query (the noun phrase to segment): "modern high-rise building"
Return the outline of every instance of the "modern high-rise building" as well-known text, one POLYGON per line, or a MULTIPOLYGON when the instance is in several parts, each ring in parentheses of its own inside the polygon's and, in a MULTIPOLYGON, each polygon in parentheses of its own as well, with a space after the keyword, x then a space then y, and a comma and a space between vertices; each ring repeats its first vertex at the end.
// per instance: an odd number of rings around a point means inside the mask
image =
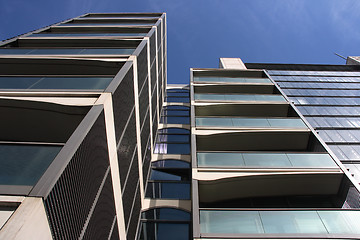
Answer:
POLYGON ((351 171, 355 171, 358 159, 356 150, 360 138, 356 138, 359 117, 356 111, 358 105, 356 87, 360 78, 359 65, 335 65, 269 64, 249 63, 245 64, 239 59, 221 58, 219 69, 192 69, 190 86, 191 102, 192 206, 194 239, 360 239, 359 183, 351 176, 351 171))
POLYGON ((166 86, 166 16, 161 13, 133 13, 129 14, 87 14, 1 42, 0 53, 0 114, 1 118, 0 151, 0 239, 136 239, 141 211, 145 204, 145 188, 157 130, 166 86))
POLYGON ((0 239, 125 239, 129 240, 244 239, 360 239, 360 196, 359 192, 360 172, 360 116, 359 98, 360 70, 358 57, 349 57, 347 65, 321 65, 244 63, 238 58, 221 58, 219 69, 191 69, 190 85, 167 84, 166 37, 166 15, 161 13, 92 13, 62 22, 3 42, 0 46, 0 114, 1 118, 0 153, 0 239))

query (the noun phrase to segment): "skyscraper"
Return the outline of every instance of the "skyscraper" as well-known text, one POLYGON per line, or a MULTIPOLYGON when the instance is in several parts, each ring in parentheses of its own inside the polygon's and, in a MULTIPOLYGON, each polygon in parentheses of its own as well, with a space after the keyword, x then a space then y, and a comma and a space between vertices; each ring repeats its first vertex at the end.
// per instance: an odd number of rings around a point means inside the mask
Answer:
POLYGON ((19 36, 3 42, 0 49, 0 114, 1 118, 0 171, 0 205, 0 239, 135 239, 140 219, 140 212, 144 204, 145 186, 151 158, 166 85, 166 31, 165 14, 157 13, 105 14, 88 14, 19 36))

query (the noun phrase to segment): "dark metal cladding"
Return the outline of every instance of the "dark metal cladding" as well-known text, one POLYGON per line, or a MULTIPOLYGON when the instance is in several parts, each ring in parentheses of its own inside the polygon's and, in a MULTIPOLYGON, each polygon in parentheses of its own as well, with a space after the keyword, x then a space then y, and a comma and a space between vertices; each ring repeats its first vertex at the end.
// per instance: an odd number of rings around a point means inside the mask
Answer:
POLYGON ((139 97, 139 104, 140 122, 140 126, 142 126, 143 122, 149 107, 149 91, 148 80, 146 80, 142 90, 141 91, 139 97))
MULTIPOLYGON (((85 138, 49 194, 44 200, 45 205, 51 228, 54 239, 70 239, 75 237, 79 237, 87 219, 100 187, 109 166, 109 158, 107 148, 107 144, 105 128, 104 113, 102 112, 85 138)), ((91 218, 96 216, 90 216, 91 218)))
POLYGON ((147 69, 148 71, 147 51, 147 47, 145 44, 144 47, 137 58, 138 80, 138 86, 139 94, 141 90, 144 83, 147 78, 148 73, 147 69))
POLYGON ((156 49, 156 40, 155 31, 150 38, 150 65, 152 65, 154 63, 156 55, 157 50, 156 49))
POLYGON ((148 113, 145 119, 144 126, 141 133, 141 148, 142 156, 144 157, 145 155, 146 147, 148 140, 150 137, 150 116, 148 113))
POLYGON ((123 191, 122 196, 124 213, 125 225, 128 226, 131 215, 133 203, 135 199, 135 197, 139 197, 140 199, 140 194, 139 196, 135 196, 136 189, 139 188, 139 176, 138 161, 137 154, 135 154, 135 156, 132 162, 131 168, 129 170, 128 178, 126 182, 126 184, 123 188, 123 191))
POLYGON ((136 195, 133 210, 130 221, 127 233, 127 239, 133 239, 135 240, 136 238, 138 227, 140 221, 141 203, 140 192, 140 188, 138 188, 136 192, 136 195))
POLYGON ((122 188, 124 188, 126 177, 128 174, 130 166, 137 143, 136 129, 135 114, 135 110, 130 117, 129 123, 125 129, 124 130, 124 135, 120 142, 118 144, 118 150, 117 148, 119 166, 120 176, 120 180, 122 188))
POLYGON ((116 141, 118 142, 124 130, 127 121, 134 107, 134 94, 133 71, 133 67, 131 67, 116 90, 113 95, 113 105, 114 113, 115 129, 116 141))
MULTIPOLYGON (((97 239, 107 239, 111 231, 113 220, 116 215, 114 201, 113 188, 111 178, 111 173, 109 172, 105 181, 105 183, 101 192, 93 213, 88 225, 83 239, 90 239, 88 240, 97 239)), ((117 226, 116 227, 117 230, 117 226)))

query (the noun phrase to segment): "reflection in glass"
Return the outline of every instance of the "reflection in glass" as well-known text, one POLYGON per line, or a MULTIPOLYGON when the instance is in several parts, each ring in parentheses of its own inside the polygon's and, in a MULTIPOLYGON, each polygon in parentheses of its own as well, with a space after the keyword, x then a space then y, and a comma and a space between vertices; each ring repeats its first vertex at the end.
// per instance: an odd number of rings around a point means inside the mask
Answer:
POLYGON ((196 126, 210 126, 219 127, 223 126, 236 127, 262 127, 269 128, 273 127, 284 128, 306 128, 306 126, 302 120, 298 118, 283 118, 285 119, 277 118, 241 118, 219 117, 196 117, 196 126))
POLYGON ((170 199, 190 199, 190 185, 189 183, 175 182, 149 182, 147 186, 146 195, 147 198, 170 199))
POLYGON ((360 211, 347 210, 341 211, 330 210, 318 211, 303 210, 297 211, 293 211, 289 210, 285 211, 254 211, 200 210, 200 221, 201 233, 219 233, 220 235, 224 233, 233 234, 251 234, 255 233, 276 234, 360 234, 360 211))
POLYGON ((0 89, 100 89, 105 89, 113 79, 112 77, 0 77, 0 89))
POLYGON ((225 152, 197 152, 197 163, 199 167, 217 167, 215 166, 224 167, 281 167, 304 168, 317 168, 315 167, 324 168, 337 168, 338 166, 334 161, 329 154, 323 153, 247 153, 225 152))
POLYGON ((190 164, 188 162, 177 160, 168 159, 166 160, 160 160, 152 163, 152 167, 161 168, 190 168, 190 164))
POLYGON ((284 102, 286 100, 280 95, 270 94, 266 95, 256 94, 257 95, 245 94, 199 94, 195 94, 195 100, 199 100, 218 101, 280 101, 284 102))
POLYGON ((48 32, 50 33, 42 33, 32 34, 27 37, 72 37, 91 36, 144 36, 148 33, 80 33, 76 32, 64 33, 54 33, 48 32))
POLYGON ((197 81, 204 82, 225 82, 232 83, 230 82, 237 83, 271 83, 270 79, 266 78, 254 78, 236 77, 194 77, 194 81, 197 82, 197 81))
POLYGON ((61 146, 41 145, 32 145, 10 144, 0 144, 0 154, 1 158, 0 165, 0 185, 25 185, 30 186, 35 184, 45 171, 61 149, 61 146))
POLYGON ((18 54, 25 55, 129 55, 133 53, 134 49, 130 48, 90 48, 86 49, 78 48, 47 48, 49 49, 43 48, 36 49, 14 48, 0 48, 0 54, 15 54, 20 55, 18 54))
POLYGON ((185 240, 190 239, 190 228, 188 223, 184 223, 154 222, 143 222, 142 225, 142 231, 140 236, 140 240, 170 240, 168 239, 175 240, 185 240))

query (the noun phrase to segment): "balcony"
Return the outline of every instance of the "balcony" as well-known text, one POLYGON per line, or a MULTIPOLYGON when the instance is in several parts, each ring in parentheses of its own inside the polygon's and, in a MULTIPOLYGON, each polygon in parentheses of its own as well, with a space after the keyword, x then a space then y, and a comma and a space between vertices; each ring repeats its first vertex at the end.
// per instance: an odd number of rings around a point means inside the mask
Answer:
POLYGON ((283 96, 274 94, 195 94, 195 101, 199 101, 220 102, 286 102, 285 98, 283 96))
POLYGON ((197 163, 198 167, 209 168, 236 168, 240 169, 247 168, 257 168, 255 169, 264 168, 338 168, 338 166, 328 153, 280 153, 264 152, 260 153, 256 152, 197 152, 197 163))
POLYGON ((227 210, 200 210, 200 231, 202 237, 214 237, 231 238, 243 236, 254 235, 262 236, 267 235, 275 237, 285 237, 296 234, 299 237, 317 237, 321 236, 326 239, 329 236, 333 237, 350 236, 356 238, 360 238, 360 211, 352 210, 263 210, 259 211, 227 210))
POLYGON ((212 128, 222 129, 235 128, 237 129, 242 128, 270 128, 272 129, 276 128, 307 129, 307 127, 300 118, 248 118, 244 117, 242 118, 238 117, 234 118, 226 117, 196 117, 196 127, 199 128, 207 128, 205 129, 212 128))

